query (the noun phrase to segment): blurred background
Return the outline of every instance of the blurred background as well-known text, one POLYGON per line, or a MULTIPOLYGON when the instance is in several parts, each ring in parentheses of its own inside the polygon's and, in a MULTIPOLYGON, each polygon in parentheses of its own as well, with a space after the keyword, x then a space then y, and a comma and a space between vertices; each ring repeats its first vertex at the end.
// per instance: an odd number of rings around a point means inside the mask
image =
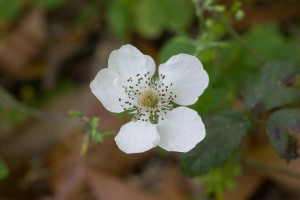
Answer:
MULTIPOLYGON (((140 154, 126 155, 118 149, 112 137, 105 137, 102 143, 89 142, 88 150, 83 157, 80 153, 84 138, 83 121, 68 114, 69 110, 77 110, 89 117, 94 116, 99 117, 99 130, 118 132, 122 124, 131 119, 125 114, 114 115, 106 111, 98 100, 90 93, 89 84, 99 70, 106 67, 110 52, 127 43, 133 44, 145 54, 153 56, 157 64, 165 62, 170 56, 180 53, 196 55, 202 62, 210 77, 210 85, 193 108, 202 116, 219 109, 232 107, 243 110, 242 102, 243 81, 248 77, 256 74, 264 61, 284 59, 300 60, 300 0, 252 0, 234 1, 226 0, 212 1, 174 0, 0 0, 0 200, 44 200, 57 199, 88 200, 92 199, 103 200, 202 200, 206 199, 293 200, 300 199, 300 160, 294 160, 288 164, 276 154, 269 143, 263 127, 256 127, 243 141, 239 152, 234 153, 233 160, 238 156, 239 162, 226 163, 203 176, 190 178, 181 173, 179 162, 180 154, 166 152, 159 148, 140 154), (206 10, 199 12, 204 4, 208 5, 206 10)), ((299 107, 299 100, 293 105, 299 107)))

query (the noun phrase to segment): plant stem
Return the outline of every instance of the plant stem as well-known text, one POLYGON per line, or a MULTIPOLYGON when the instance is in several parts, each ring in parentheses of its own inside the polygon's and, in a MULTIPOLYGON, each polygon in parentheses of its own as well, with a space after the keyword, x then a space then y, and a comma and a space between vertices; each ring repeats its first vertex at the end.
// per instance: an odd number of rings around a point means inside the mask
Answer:
POLYGON ((199 29, 200 33, 203 33, 204 32, 205 24, 204 26, 203 15, 203 10, 200 5, 203 5, 204 1, 202 0, 200 0, 200 4, 196 1, 198 0, 194 0, 195 11, 198 21, 199 25, 199 29))
POLYGON ((83 157, 86 153, 88 149, 89 139, 89 135, 86 133, 85 133, 83 141, 81 148, 81 154, 83 157))
POLYGON ((75 127, 80 127, 67 118, 57 115, 44 112, 34 108, 28 106, 18 101, 11 95, 1 86, 0 87, 0 100, 5 102, 9 104, 20 111, 27 115, 32 116, 32 117, 47 121, 51 121, 52 122, 75 127))

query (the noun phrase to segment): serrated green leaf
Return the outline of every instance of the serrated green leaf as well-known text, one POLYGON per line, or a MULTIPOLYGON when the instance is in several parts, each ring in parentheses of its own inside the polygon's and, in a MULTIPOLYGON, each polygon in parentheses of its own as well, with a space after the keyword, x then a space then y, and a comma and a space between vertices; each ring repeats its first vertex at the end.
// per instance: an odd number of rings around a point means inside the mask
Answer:
POLYGON ((197 145, 194 149, 187 153, 182 154, 180 161, 181 166, 182 170, 186 175, 191 176, 203 175, 222 164, 240 144, 242 138, 247 132, 251 125, 250 120, 246 117, 244 113, 240 111, 232 109, 225 110, 219 111, 207 116, 203 119, 206 129, 206 136, 204 140, 197 145))
POLYGON ((297 139, 288 132, 292 132, 300 135, 300 109, 282 109, 273 113, 270 117, 270 122, 266 128, 267 134, 273 147, 277 152, 280 157, 285 159, 289 162, 290 160, 295 159, 299 157, 297 150, 297 139))
POLYGON ((0 157, 0 181, 6 177, 7 177, 9 173, 9 169, 8 168, 2 159, 0 157))
POLYGON ((251 110, 255 113, 259 113, 263 111, 288 104, 300 99, 300 88, 293 87, 295 83, 294 82, 295 77, 300 73, 300 67, 293 62, 289 61, 273 61, 267 63, 262 69, 258 76, 248 79, 245 85, 244 95, 244 99, 243 103, 248 110, 251 110))

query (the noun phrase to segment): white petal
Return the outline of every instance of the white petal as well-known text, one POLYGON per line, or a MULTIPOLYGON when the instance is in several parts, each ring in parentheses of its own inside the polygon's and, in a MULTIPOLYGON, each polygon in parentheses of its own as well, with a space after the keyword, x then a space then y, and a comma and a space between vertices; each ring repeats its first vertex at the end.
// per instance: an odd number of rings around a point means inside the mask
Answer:
POLYGON ((159 135, 156 129, 156 125, 146 122, 139 121, 135 122, 132 121, 122 126, 118 134, 115 138, 115 140, 119 148, 123 151, 128 154, 131 153, 140 153, 148 150, 158 145, 159 141, 159 135))
POLYGON ((147 73, 148 72, 150 72, 149 76, 152 77, 155 72, 155 64, 153 60, 150 56, 142 54, 137 48, 129 44, 123 46, 119 49, 112 52, 109 57, 108 64, 108 68, 116 72, 120 75, 121 79, 120 81, 125 81, 129 78, 137 79, 137 74, 143 75, 147 73))
POLYGON ((117 83, 119 76, 117 73, 111 70, 106 68, 99 71, 95 78, 91 83, 90 86, 91 90, 93 93, 101 102, 106 109, 111 112, 117 112, 115 113, 123 112, 124 107, 121 107, 121 103, 122 104, 129 99, 125 92, 118 88, 117 83), (122 102, 119 101, 119 98, 121 98, 122 102))
POLYGON ((169 151, 187 152, 188 151, 195 147, 196 144, 203 140, 206 134, 205 127, 200 117, 197 112, 191 109, 184 107, 178 107, 173 110, 167 113, 164 120, 160 120, 157 126, 157 129, 160 135, 160 139, 159 146, 169 151))
POLYGON ((180 54, 170 58, 166 63, 159 66, 159 74, 165 75, 165 79, 162 79, 165 85, 170 85, 171 82, 174 85, 170 87, 170 91, 172 91, 177 97, 174 102, 181 105, 191 105, 195 103, 198 99, 198 98, 204 91, 207 88, 209 80, 207 72, 203 68, 202 64, 199 59, 194 56, 189 55, 185 54, 180 54))

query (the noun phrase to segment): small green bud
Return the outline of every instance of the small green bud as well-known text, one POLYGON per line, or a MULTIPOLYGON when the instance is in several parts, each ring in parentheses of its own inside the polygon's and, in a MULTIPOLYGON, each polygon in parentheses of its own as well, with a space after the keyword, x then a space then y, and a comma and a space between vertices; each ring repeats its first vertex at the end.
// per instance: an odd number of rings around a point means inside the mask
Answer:
POLYGON ((158 122, 158 116, 155 112, 154 116, 152 113, 149 117, 149 119, 152 124, 157 124, 158 122))
POLYGON ((214 7, 213 5, 213 10, 217 12, 221 13, 225 11, 225 6, 219 5, 215 5, 214 7))
POLYGON ((239 10, 235 13, 235 17, 237 20, 241 20, 245 15, 244 11, 243 10, 239 10))
POLYGON ((207 27, 212 27, 214 23, 212 19, 208 19, 204 21, 206 22, 205 23, 207 27))

